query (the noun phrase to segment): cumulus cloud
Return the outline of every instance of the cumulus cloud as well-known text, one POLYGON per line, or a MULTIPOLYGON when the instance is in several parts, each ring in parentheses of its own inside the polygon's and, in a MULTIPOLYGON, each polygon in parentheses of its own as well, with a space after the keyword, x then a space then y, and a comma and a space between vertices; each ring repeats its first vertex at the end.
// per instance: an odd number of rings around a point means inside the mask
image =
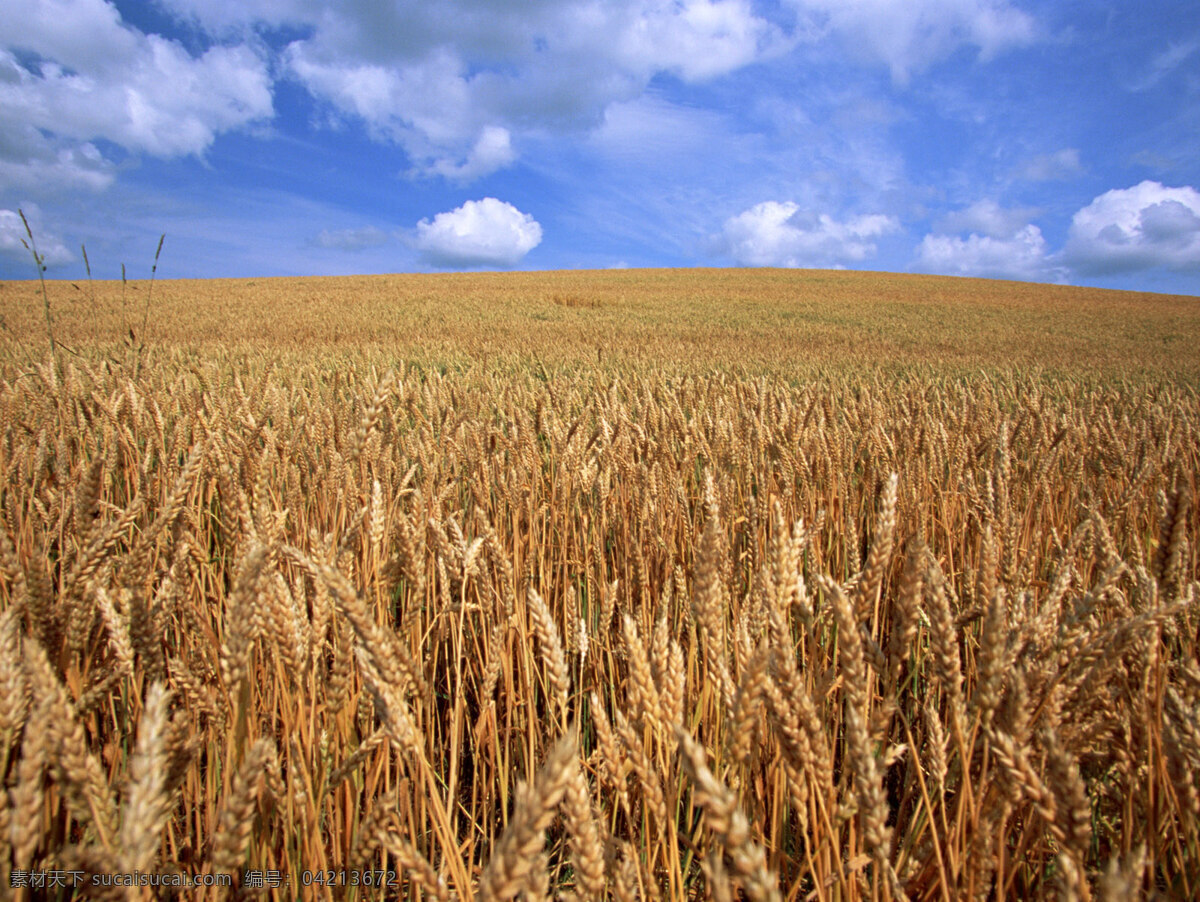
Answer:
POLYGON ((1109 274, 1161 267, 1176 270, 1200 270, 1200 192, 1191 186, 1167 187, 1158 182, 1146 180, 1131 188, 1112 190, 1100 195, 1074 215, 1063 254, 1065 260, 1080 271, 1095 274, 1109 274))
POLYGON ((112 4, 101 0, 7 0, 5 18, 22 26, 7 29, 0 43, 0 132, 19 137, 0 148, 0 187, 23 186, 39 179, 61 176, 90 188, 105 187, 112 176, 92 142, 101 138, 132 151, 167 157, 203 152, 220 133, 266 117, 272 114, 272 98, 266 62, 247 45, 215 46, 195 57, 178 43, 128 27, 112 4))
POLYGON ((1045 239, 1037 225, 1027 224, 1005 237, 972 233, 965 237, 940 234, 930 234, 925 236, 918 248, 917 257, 919 268, 939 274, 1034 281, 1062 281, 1065 274, 1051 263, 1045 239))
POLYGON ((948 215, 939 222, 937 232, 925 236, 917 250, 916 261, 919 269, 948 274, 1044 281, 1063 281, 1068 274, 1087 276, 1106 275, 1157 268, 1200 271, 1200 193, 1190 186, 1168 187, 1153 181, 1145 181, 1131 188, 1107 191, 1074 214, 1064 248, 1051 253, 1039 228, 1026 222, 1035 210, 1001 208, 993 201, 984 201, 948 215))
MULTIPOLYGON (((61 238, 46 228, 43 224, 39 209, 34 205, 29 205, 23 208, 32 231, 38 253, 43 257, 47 267, 70 262, 75 258, 66 247, 61 238)), ((23 242, 28 242, 28 234, 17 210, 0 209, 0 252, 10 258, 27 261, 33 273, 33 256, 23 242)))
POLYGON ((749 0, 614 0, 600 4, 587 0, 501 4, 479 0, 446 0, 437 4, 393 3, 314 4, 308 0, 248 0, 244 3, 165 0, 174 11, 221 35, 264 24, 298 27, 309 33, 291 43, 282 56, 283 69, 338 116, 361 122, 374 138, 399 144, 409 156, 414 171, 467 181, 506 167, 517 157, 512 138, 524 131, 593 127, 611 103, 637 97, 657 74, 670 73, 688 82, 715 77, 788 48, 789 42, 779 27, 757 14, 749 0))
POLYGON ((981 58, 986 60, 1009 48, 1029 44, 1038 37, 1034 19, 1007 0, 846 0, 791 0, 798 9, 812 18, 817 25, 841 34, 858 52, 883 62, 890 68, 894 80, 904 84, 912 75, 945 58, 962 46, 977 46, 981 58))
POLYGON ((899 226, 894 218, 877 214, 860 216, 840 222, 825 214, 814 214, 803 210, 794 202, 766 201, 726 220, 718 246, 742 265, 792 267, 830 266, 860 261, 876 252, 872 239, 897 230, 899 226))
POLYGON ((355 251, 381 246, 389 242, 388 233, 372 225, 355 229, 323 230, 317 235, 313 242, 316 246, 327 249, 355 251))
POLYGON ((492 197, 486 197, 477 201, 469 201, 452 211, 437 214, 432 220, 421 220, 416 227, 415 246, 427 262, 439 268, 452 268, 485 266, 508 267, 515 265, 542 240, 542 228, 531 216, 522 212, 512 205, 492 197))
POLYGON ((1039 227, 1029 221, 1038 211, 1031 208, 1004 208, 993 199, 984 199, 964 209, 949 213, 938 222, 936 231, 925 236, 916 251, 916 268, 938 274, 1033 281, 1064 281, 1066 273, 1056 262, 1039 227))

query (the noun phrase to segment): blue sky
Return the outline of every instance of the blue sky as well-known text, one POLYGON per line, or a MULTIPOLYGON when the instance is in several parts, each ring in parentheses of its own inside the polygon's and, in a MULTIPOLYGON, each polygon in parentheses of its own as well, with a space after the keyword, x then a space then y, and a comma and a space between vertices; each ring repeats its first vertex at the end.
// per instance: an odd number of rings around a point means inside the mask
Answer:
POLYGON ((291 0, 0 0, 0 279, 33 275, 17 210, 25 210, 54 277, 80 278, 85 244, 96 277, 147 275, 159 234, 166 233, 159 277, 306 275, 472 269, 552 269, 664 266, 789 266, 942 273, 1200 294, 1200 3, 997 0, 521 0, 442 0, 436 3, 291 0))

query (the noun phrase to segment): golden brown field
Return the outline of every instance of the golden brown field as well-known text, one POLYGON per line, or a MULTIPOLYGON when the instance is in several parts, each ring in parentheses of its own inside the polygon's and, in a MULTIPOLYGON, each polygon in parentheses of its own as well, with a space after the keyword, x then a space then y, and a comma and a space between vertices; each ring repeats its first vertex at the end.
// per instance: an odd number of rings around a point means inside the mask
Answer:
POLYGON ((51 358, 38 283, 0 283, 0 644, 0 894, 43 899, 33 877, 73 869, 89 898, 543 899, 1193 899, 1200 893, 1200 512, 1193 502, 1200 470, 1200 299, 869 273, 695 270, 155 283, 144 329, 148 283, 47 283, 58 360, 51 358), (233 878, 234 889, 90 886, 133 873, 233 878), (393 889, 359 885, 383 872, 394 872, 393 889))

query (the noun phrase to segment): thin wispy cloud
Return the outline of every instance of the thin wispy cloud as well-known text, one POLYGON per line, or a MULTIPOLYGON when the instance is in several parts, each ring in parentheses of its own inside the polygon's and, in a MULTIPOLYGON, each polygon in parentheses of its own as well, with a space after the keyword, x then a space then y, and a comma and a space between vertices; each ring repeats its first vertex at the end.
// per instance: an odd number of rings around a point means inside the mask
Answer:
MULTIPOLYGON (((295 274, 478 268, 740 265, 912 270, 1200 293, 1193 224, 1200 177, 1200 6, 1175 0, 1098 10, 1060 0, 717 0, 496 3, 481 0, 324 4, 301 0, 0 0, 0 155, 0 211, 37 207, 52 274, 79 277, 78 244, 119 261, 139 259, 149 235, 176 235, 159 273, 168 275, 295 274)), ((27 277, 8 238, 0 253, 0 277, 27 277)))
POLYGON ((1171 40, 1164 49, 1155 54, 1149 63, 1143 76, 1134 81, 1130 88, 1136 91, 1145 91, 1154 87, 1165 78, 1177 70, 1200 52, 1200 38, 1191 38, 1183 41, 1171 40))
POLYGON ((1024 229, 1032 217, 1039 212, 1033 208, 1005 208, 992 199, 984 199, 973 204, 966 208, 949 212, 939 221, 939 230, 946 233, 969 232, 995 239, 1007 238, 1024 229))
POLYGON ((1064 148, 1053 152, 1038 154, 1024 162, 1017 170, 1018 177, 1029 181, 1040 182, 1071 179, 1080 176, 1084 170, 1078 148, 1064 148))
POLYGON ((372 226, 331 230, 322 230, 315 238, 313 243, 319 247, 327 249, 358 251, 381 246, 387 244, 389 240, 388 234, 379 228, 372 226))

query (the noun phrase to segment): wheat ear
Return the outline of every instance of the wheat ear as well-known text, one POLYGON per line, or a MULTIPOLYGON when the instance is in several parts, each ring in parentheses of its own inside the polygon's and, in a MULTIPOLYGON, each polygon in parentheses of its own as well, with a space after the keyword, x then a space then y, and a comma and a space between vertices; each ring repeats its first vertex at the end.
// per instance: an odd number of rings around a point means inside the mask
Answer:
POLYGON ((733 793, 717 779, 708 766, 705 750, 683 728, 677 728, 676 735, 680 745, 683 765, 694 786, 694 799, 704 810, 707 823, 723 846, 743 884, 747 896, 754 902, 782 902, 777 876, 767 867, 765 852, 751 837, 748 820, 737 804, 733 793))
POLYGON ((577 751, 577 737, 572 734, 561 739, 553 748, 530 786, 522 784, 518 787, 516 808, 507 827, 499 840, 481 877, 477 898, 482 902, 498 902, 515 898, 529 883, 545 839, 544 834, 554 819, 557 806, 566 792, 577 751))

